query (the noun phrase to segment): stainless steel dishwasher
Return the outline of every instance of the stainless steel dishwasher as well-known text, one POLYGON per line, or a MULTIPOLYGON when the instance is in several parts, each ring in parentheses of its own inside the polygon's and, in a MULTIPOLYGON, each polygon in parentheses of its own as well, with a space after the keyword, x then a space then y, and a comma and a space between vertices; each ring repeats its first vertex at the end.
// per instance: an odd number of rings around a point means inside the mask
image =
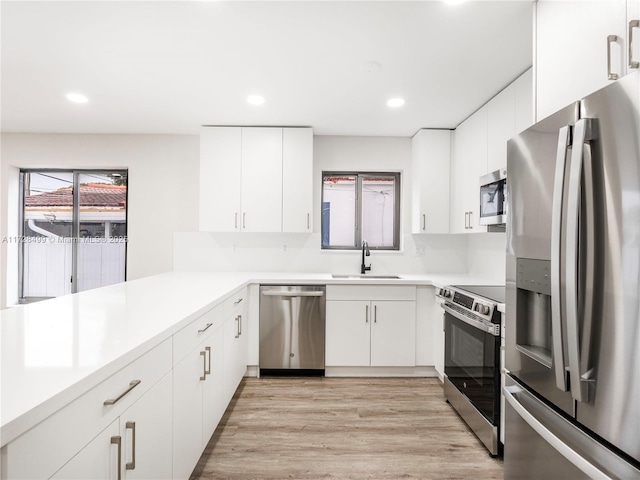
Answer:
POLYGON ((312 286, 271 285, 260 287, 260 344, 259 365, 261 375, 323 375, 325 366, 325 286, 312 286))

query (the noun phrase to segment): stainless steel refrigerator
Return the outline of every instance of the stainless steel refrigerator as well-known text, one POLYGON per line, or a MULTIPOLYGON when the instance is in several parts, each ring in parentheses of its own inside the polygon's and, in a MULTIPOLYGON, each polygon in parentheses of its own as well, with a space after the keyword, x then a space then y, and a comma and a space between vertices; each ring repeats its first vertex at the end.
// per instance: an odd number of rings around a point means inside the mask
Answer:
POLYGON ((506 418, 504 447, 505 479, 640 478, 640 73, 633 73, 545 119, 508 141, 508 209, 506 277, 506 418))

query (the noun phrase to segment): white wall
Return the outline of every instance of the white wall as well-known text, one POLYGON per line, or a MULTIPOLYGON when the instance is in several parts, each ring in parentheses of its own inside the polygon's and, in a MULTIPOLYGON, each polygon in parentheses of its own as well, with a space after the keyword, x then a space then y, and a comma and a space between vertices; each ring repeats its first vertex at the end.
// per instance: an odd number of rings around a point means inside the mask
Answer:
POLYGON ((180 232, 174 235, 174 269, 179 270, 263 271, 358 273, 361 261, 360 252, 321 251, 320 221, 321 171, 342 171, 357 170, 402 172, 402 227, 401 252, 384 252, 372 251, 366 262, 372 264, 372 274, 400 273, 464 273, 467 269, 467 240, 465 235, 415 235, 410 234, 411 196, 411 139, 404 137, 372 137, 314 136, 314 229, 312 234, 273 234, 180 232))
MULTIPOLYGON (((129 169, 127 279, 133 279, 172 270, 172 235, 174 231, 190 231, 198 229, 198 209, 199 137, 190 135, 91 135, 69 134, 6 134, 1 135, 0 193, 0 238, 17 235, 18 189, 18 173, 20 168, 125 168, 129 169)), ((17 301, 17 255, 14 244, 0 243, 0 275, 1 309, 17 301)))
MULTIPOLYGON (((320 246, 320 206, 321 174, 322 170, 373 170, 402 172, 402 252, 373 252, 366 262, 372 264, 372 273, 472 273, 504 281, 504 234, 446 235, 411 235, 410 230, 411 169, 411 139, 402 137, 358 137, 314 136, 314 234, 222 234, 198 232, 199 140, 197 136, 169 135, 2 134, 0 149, 0 238, 17 235, 18 195, 18 173, 20 168, 129 168, 129 238, 127 264, 127 279, 134 279, 170 270, 273 271, 358 273, 361 259, 359 252, 321 251, 320 246)), ((17 250, 14 244, 0 243, 0 307, 15 303, 17 296, 17 250)))

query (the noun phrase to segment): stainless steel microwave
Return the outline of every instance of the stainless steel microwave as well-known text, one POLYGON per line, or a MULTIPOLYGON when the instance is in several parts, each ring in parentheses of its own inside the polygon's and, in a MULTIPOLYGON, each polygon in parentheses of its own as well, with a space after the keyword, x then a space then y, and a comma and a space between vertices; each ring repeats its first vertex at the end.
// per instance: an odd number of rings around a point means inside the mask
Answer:
POLYGON ((506 225, 507 207, 507 170, 504 168, 480 177, 480 189, 479 224, 488 226, 489 231, 504 231, 506 225))

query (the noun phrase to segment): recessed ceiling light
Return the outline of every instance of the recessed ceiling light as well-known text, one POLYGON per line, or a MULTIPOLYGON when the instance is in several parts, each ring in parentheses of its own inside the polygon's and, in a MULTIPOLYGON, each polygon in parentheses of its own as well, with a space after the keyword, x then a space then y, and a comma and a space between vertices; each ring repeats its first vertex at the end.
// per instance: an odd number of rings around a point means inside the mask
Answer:
POLYGON ((392 98, 387 101, 387 105, 390 107, 395 108, 402 106, 405 104, 405 100, 401 98, 392 98))
POLYGON ((253 105, 261 105, 265 103, 265 98, 259 95, 251 95, 247 97, 247 102, 253 105))
POLYGON ((85 96, 81 94, 75 93, 69 93, 65 97, 70 101, 76 103, 87 103, 89 99, 85 96))

